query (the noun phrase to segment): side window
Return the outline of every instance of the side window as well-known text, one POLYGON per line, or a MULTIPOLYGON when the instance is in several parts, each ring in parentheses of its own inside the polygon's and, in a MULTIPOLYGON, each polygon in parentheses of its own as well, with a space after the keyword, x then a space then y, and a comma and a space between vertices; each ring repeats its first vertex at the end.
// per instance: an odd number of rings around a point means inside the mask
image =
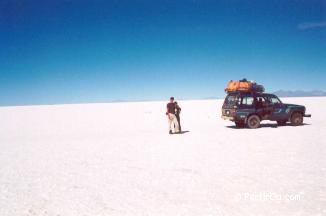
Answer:
POLYGON ((266 99, 264 97, 260 96, 257 97, 256 106, 259 108, 264 108, 262 107, 266 106, 266 99))
POLYGON ((250 96, 245 96, 247 97, 243 97, 242 100, 242 105, 247 106, 252 106, 254 102, 254 98, 250 96))
POLYGON ((273 104, 280 104, 281 103, 279 99, 275 97, 270 97, 270 103, 273 104))

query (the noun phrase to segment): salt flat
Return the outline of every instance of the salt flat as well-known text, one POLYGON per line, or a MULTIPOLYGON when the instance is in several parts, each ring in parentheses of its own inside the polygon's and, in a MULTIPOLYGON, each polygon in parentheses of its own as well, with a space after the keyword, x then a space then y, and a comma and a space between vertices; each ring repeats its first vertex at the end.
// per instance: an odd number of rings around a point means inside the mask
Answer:
POLYGON ((232 123, 220 118, 222 100, 178 101, 182 109, 181 118, 183 130, 190 132, 178 135, 169 135, 165 113, 166 102, 149 102, 36 106, 8 107, 0 107, 0 216, 41 215, 61 216, 72 215, 133 215, 192 215, 196 216, 207 215, 239 216, 254 215, 326 215, 326 97, 319 98, 284 98, 283 102, 302 104, 307 106, 307 112, 312 114, 312 118, 305 118, 305 125, 297 127, 287 126, 279 127, 273 122, 264 122, 261 128, 255 130, 234 128, 232 123))

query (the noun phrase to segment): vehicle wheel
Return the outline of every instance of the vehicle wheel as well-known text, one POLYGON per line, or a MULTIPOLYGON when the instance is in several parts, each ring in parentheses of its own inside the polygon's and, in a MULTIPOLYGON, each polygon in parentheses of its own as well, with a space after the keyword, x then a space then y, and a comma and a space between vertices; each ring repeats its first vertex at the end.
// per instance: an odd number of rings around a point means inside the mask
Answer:
POLYGON ((244 122, 235 122, 236 128, 244 128, 245 125, 244 122))
POLYGON ((300 113, 294 113, 291 117, 291 125, 294 126, 298 126, 303 124, 303 115, 300 113))
POLYGON ((279 120, 281 121, 277 121, 277 123, 279 126, 283 126, 286 125, 287 121, 288 120, 279 120))
POLYGON ((251 115, 247 120, 247 124, 248 128, 253 129, 259 128, 260 126, 260 120, 259 116, 255 115, 251 115))

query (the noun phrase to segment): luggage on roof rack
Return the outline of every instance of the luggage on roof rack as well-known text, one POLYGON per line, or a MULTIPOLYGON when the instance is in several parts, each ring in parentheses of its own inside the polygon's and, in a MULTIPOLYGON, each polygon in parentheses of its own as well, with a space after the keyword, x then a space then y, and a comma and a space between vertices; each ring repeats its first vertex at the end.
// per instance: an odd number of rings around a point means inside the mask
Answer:
POLYGON ((237 81, 230 80, 225 90, 227 92, 234 92, 238 91, 249 92, 264 92, 265 90, 263 85, 258 85, 256 82, 248 81, 245 79, 237 81))

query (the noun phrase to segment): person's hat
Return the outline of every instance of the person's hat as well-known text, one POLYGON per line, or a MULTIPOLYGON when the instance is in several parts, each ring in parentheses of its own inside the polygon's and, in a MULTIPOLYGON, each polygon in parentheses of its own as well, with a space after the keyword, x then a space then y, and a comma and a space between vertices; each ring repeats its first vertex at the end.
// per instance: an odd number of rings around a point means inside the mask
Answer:
POLYGON ((174 97, 170 97, 170 100, 174 100, 174 97))

